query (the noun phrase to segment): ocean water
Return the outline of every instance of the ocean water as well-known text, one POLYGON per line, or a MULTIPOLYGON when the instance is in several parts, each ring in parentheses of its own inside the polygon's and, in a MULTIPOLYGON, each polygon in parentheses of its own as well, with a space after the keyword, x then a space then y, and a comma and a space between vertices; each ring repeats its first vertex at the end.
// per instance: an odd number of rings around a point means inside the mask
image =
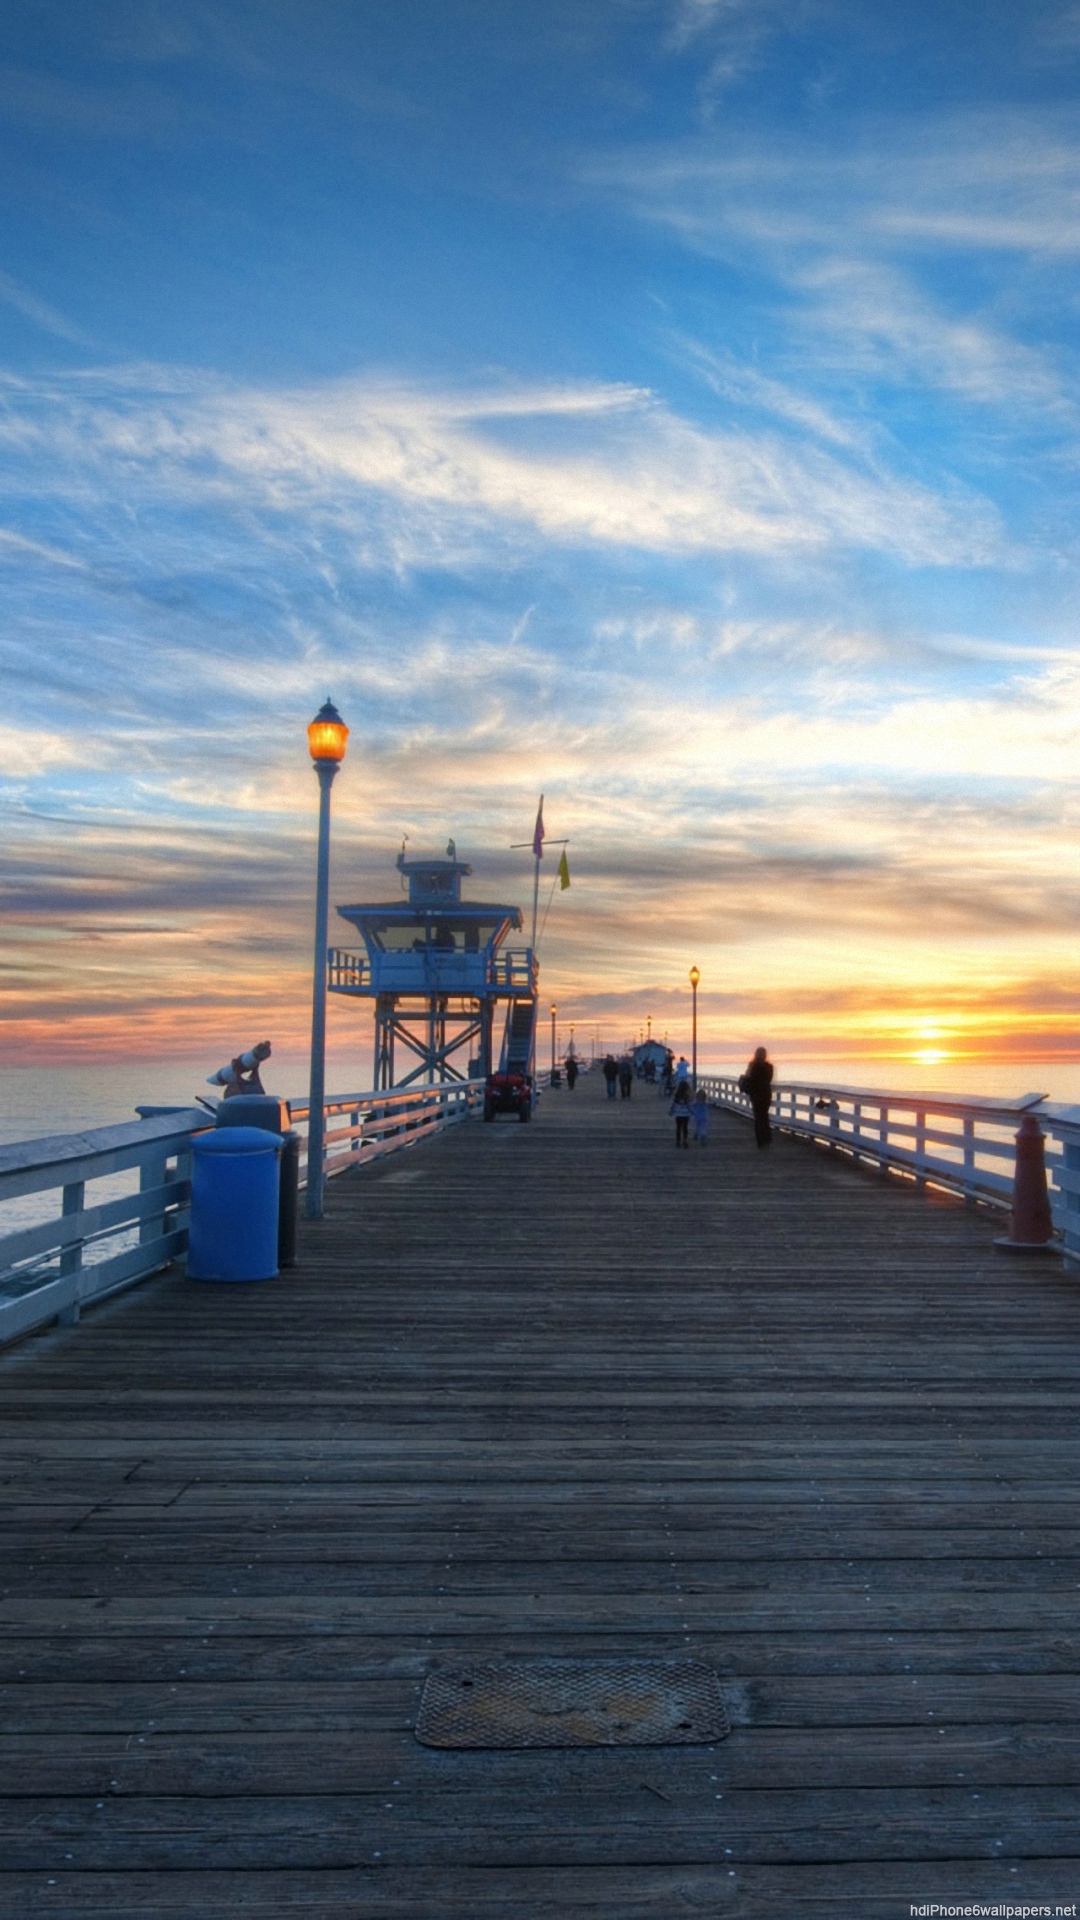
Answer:
MULTIPOLYGON (((170 1061, 138 1061, 78 1066, 0 1067, 0 1145, 58 1134, 88 1131, 137 1119, 136 1104, 192 1106, 198 1096, 215 1097, 205 1079, 212 1066, 189 1058, 170 1061)), ((60 1210, 59 1189, 0 1200, 0 1237, 55 1218, 60 1210)), ((288 1097, 302 1097, 307 1091, 308 1061, 304 1054, 275 1053, 263 1076, 267 1090, 288 1097)), ((355 1055, 328 1056, 327 1085, 328 1093, 364 1091, 371 1083, 370 1058, 355 1055)), ((139 1172, 135 1169, 105 1176, 86 1184, 86 1204, 91 1207, 138 1191, 139 1172)), ((86 1248, 84 1259, 89 1265, 136 1244, 136 1230, 121 1230, 86 1248)))
MULTIPOLYGON (((188 1058, 170 1061, 140 1061, 74 1066, 0 1067, 0 1144, 138 1120, 137 1104, 194 1105, 198 1095, 216 1099, 219 1091, 208 1087, 207 1075, 216 1063, 188 1058)), ((266 1090, 286 1098, 307 1097, 308 1061, 306 1054, 277 1052, 262 1070, 266 1090)), ((370 1051, 327 1058, 327 1093, 364 1091, 371 1086, 370 1051)))
MULTIPOLYGON (((81 1131, 135 1119, 137 1103, 191 1105, 199 1094, 211 1097, 205 1062, 189 1059, 93 1065, 0 1068, 0 1144, 58 1133, 81 1131)), ((779 1049, 775 1056, 777 1078, 880 1089, 1010 1097, 1037 1091, 1059 1101, 1080 1103, 1080 1061, 946 1060, 932 1063, 900 1058, 832 1058, 787 1056, 779 1049)), ((328 1094, 364 1091, 372 1085, 370 1050, 327 1057, 328 1094)), ((306 1095, 309 1063, 303 1053, 275 1055, 263 1075, 268 1090, 294 1099, 306 1095)), ((746 1059, 701 1054, 700 1070, 741 1073, 746 1059)))

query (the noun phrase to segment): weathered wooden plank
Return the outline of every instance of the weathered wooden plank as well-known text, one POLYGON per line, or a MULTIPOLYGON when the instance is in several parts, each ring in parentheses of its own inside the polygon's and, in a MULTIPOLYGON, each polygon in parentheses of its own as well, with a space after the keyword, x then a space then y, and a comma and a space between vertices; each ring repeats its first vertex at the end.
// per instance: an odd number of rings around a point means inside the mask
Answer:
MULTIPOLYGON (((0 1688, 0 1716, 7 1741, 19 1734, 259 1730, 356 1730, 377 1727, 412 1727, 423 1673, 334 1683, 171 1683, 155 1686, 96 1684, 78 1686, 6 1685, 0 1688)), ((1080 1676, 1051 1674, 771 1676, 735 1675, 723 1687, 731 1724, 759 1729, 924 1726, 931 1720, 952 1725, 995 1727, 1032 1722, 1072 1727, 1080 1721, 1080 1676)))
POLYGON ((175 1635, 311 1633, 465 1633, 478 1636, 519 1631, 656 1633, 741 1631, 915 1631, 1044 1629, 1071 1632, 1076 1622, 1076 1588, 1055 1591, 892 1595, 886 1584, 881 1591, 818 1595, 732 1592, 725 1595, 665 1592, 569 1595, 522 1590, 471 1598, 438 1592, 412 1595, 177 1595, 79 1594, 66 1599, 0 1599, 0 1626, 24 1632, 33 1627, 52 1633, 117 1634, 152 1631, 175 1635))
MULTIPOLYGON (((1040 1601, 1059 1596, 1065 1607, 1075 1606, 1080 1564, 1071 1560, 937 1560, 834 1563, 826 1559, 745 1560, 704 1566, 671 1554, 627 1557, 614 1541, 609 1559, 564 1557, 558 1545, 528 1561, 504 1563, 446 1557, 433 1563, 406 1553, 380 1566, 350 1556, 344 1543, 334 1558, 297 1554, 283 1563, 272 1556, 253 1562, 227 1555, 209 1567, 196 1553, 170 1553, 172 1597, 177 1604, 186 1595, 225 1604, 241 1597, 300 1606, 307 1597, 347 1596, 380 1618, 398 1597, 409 1603, 417 1587, 437 1598, 442 1617, 461 1611, 464 1617, 490 1603, 490 1615, 505 1618, 520 1599, 535 1613, 549 1595, 558 1599, 561 1619, 575 1602, 580 1613, 593 1604, 636 1603, 644 1579, 669 1605, 669 1614, 700 1629, 710 1609, 722 1619, 787 1611, 818 1619, 827 1608, 850 1626, 885 1599, 893 1617, 914 1606, 919 1618, 961 1610, 966 1618, 982 1609, 987 1625, 1003 1620, 1018 1623, 1025 1595, 1040 1601)), ((70 1539, 66 1555, 7 1572, 7 1601, 38 1607, 70 1590, 73 1569, 79 1569, 84 1588, 107 1589, 122 1569, 128 1606, 144 1595, 153 1604, 161 1584, 160 1557, 139 1562, 129 1555, 78 1555, 70 1539)))
POLYGON ((473 1865, 721 1862, 732 1860, 779 1863, 1071 1857, 1075 1852, 1080 1796, 1074 1787, 954 1787, 780 1791, 727 1789, 694 1805, 647 1792, 584 1793, 574 1788, 526 1794, 516 1787, 429 1798, 398 1793, 391 1784, 386 1796, 332 1795, 31 1797, 0 1803, 0 1843, 8 1870, 40 1871, 60 1853, 69 1866, 95 1871, 266 1867, 337 1867, 382 1859, 389 1864, 473 1865))
POLYGON ((859 1586, 885 1577, 938 1589, 1074 1583, 1080 1568, 1071 1529, 1031 1528, 1032 1546, 1007 1529, 980 1531, 972 1542, 958 1529, 945 1530, 931 1542, 898 1528, 894 1538, 884 1528, 853 1536, 843 1528, 791 1530, 783 1560, 762 1536, 723 1530, 732 1551, 721 1560, 700 1557, 714 1542, 715 1529, 687 1534, 681 1530, 547 1525, 517 1528, 515 1560, 503 1560, 508 1540, 494 1525, 433 1526, 421 1536, 399 1523, 374 1529, 361 1516, 338 1516, 335 1529, 312 1520, 305 1528, 281 1525, 269 1533, 254 1518, 226 1527, 172 1526, 149 1538, 146 1521, 160 1518, 151 1508, 121 1526, 84 1504, 64 1516, 60 1538, 48 1526, 4 1525, 7 1593, 69 1591, 72 1566, 113 1570, 119 1558, 128 1569, 128 1591, 153 1590, 166 1540, 176 1589, 212 1576, 214 1590, 230 1590, 238 1575, 257 1573, 257 1581, 243 1581, 247 1591, 359 1584, 367 1591, 397 1591, 403 1582, 440 1587, 451 1564, 455 1583, 468 1582, 472 1591, 511 1591, 518 1580, 534 1582, 538 1568, 550 1568, 562 1591, 582 1589, 609 1575, 617 1587, 625 1580, 666 1577, 677 1563, 680 1588, 724 1592, 736 1584, 781 1587, 799 1580, 804 1587, 859 1586))
MULTIPOLYGON (((169 1637, 157 1633, 96 1638, 5 1635, 0 1641, 0 1681, 64 1682, 72 1691, 107 1681, 113 1686, 214 1680, 221 1685, 262 1680, 346 1683, 397 1675, 421 1680, 435 1660, 529 1651, 537 1657, 610 1658, 641 1655, 639 1635, 530 1631, 526 1638, 512 1630, 500 1640, 448 1634, 312 1635, 169 1637)), ((1026 1631, 881 1634, 861 1631, 722 1634, 656 1633, 649 1641, 658 1658, 694 1654, 731 1680, 770 1674, 874 1675, 899 1673, 980 1675, 1075 1674, 1080 1670, 1080 1623, 1058 1634, 1026 1631)))
POLYGON ((627 1867, 618 1861, 591 1868, 548 1864, 535 1868, 403 1868, 382 1864, 317 1871, 218 1871, 22 1874, 0 1872, 0 1914, 7 1920, 24 1920, 32 1913, 58 1920, 94 1915, 111 1920, 233 1920, 234 1914, 255 1915, 258 1920, 285 1920, 299 1913, 334 1920, 438 1920, 451 1913, 482 1920, 651 1920, 685 1911, 742 1920, 771 1920, 799 1912, 851 1913, 861 1920, 892 1920, 919 1903, 1071 1904, 1080 1872, 1080 1858, 1013 1862, 954 1860, 915 1865, 854 1863, 832 1866, 679 1865, 627 1867))
POLYGON ((470 1805, 476 1798, 481 1774, 485 1794, 511 1798, 570 1792, 632 1798, 641 1790, 712 1818, 719 1790, 800 1791, 811 1778, 817 1790, 918 1789, 1080 1785, 1080 1730, 1021 1722, 1004 1726, 858 1728, 824 1744, 816 1731, 755 1729, 688 1762, 671 1752, 658 1759, 654 1752, 486 1754, 478 1766, 476 1754, 425 1755, 408 1732, 363 1722, 348 1730, 322 1728, 318 1731, 164 1733, 157 1724, 145 1733, 49 1736, 30 1733, 0 1742, 0 1796, 290 1796, 302 1781, 305 1794, 418 1797, 440 1810, 448 1795, 470 1805))

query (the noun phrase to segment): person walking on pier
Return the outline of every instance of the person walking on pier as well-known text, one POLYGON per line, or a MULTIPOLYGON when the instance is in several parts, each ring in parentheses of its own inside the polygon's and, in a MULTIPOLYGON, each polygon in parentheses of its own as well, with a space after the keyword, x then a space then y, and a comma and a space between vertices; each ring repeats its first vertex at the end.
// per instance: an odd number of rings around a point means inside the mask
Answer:
POLYGON ((609 1100, 614 1100, 616 1096, 616 1088, 619 1075, 618 1065, 613 1055, 608 1053, 603 1062, 602 1070, 606 1084, 607 1096, 609 1100))
POLYGON ((692 1104, 693 1134, 695 1144, 702 1147, 707 1146, 709 1127, 709 1107, 707 1098, 703 1090, 699 1089, 694 1092, 692 1104))
POLYGON ((565 1065, 567 1089, 572 1092, 575 1087, 578 1074, 578 1064, 575 1056, 571 1054, 567 1059, 565 1065))
POLYGON ((633 1064, 628 1054, 620 1057, 618 1068, 618 1074, 622 1099, 628 1099, 632 1097, 633 1081, 633 1064))
POLYGON ((773 1065, 768 1060, 765 1047, 758 1047, 739 1083, 741 1090, 749 1097, 753 1113, 756 1143, 759 1148, 767 1148, 771 1143, 772 1135, 770 1113, 772 1102, 773 1065))
POLYGON ((686 1080, 679 1080, 669 1111, 676 1123, 676 1148, 689 1148, 688 1132, 692 1111, 690 1090, 686 1080))

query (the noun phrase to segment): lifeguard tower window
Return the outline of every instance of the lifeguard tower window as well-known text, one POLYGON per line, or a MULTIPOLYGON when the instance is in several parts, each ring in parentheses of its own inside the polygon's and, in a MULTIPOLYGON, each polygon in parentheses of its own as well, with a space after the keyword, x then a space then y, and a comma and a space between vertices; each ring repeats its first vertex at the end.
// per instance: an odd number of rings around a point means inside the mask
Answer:
POLYGON ((364 952, 332 949, 328 962, 328 990, 375 1000, 376 1088, 465 1078, 471 1064, 486 1076, 494 1065, 493 1030, 497 1012, 524 1002, 533 1005, 537 990, 536 965, 531 949, 509 950, 508 935, 523 928, 522 913, 517 907, 462 900, 461 884, 472 868, 456 859, 407 860, 401 853, 396 864, 408 883, 408 899, 338 907, 338 914, 355 927, 363 940, 364 952), (398 1063, 409 1069, 398 1076, 398 1063))

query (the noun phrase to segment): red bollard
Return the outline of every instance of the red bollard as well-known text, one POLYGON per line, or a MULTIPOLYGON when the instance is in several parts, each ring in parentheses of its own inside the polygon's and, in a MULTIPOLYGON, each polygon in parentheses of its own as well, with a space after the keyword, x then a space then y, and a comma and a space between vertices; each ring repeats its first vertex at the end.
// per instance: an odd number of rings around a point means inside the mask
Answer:
POLYGON ((1047 1186, 1042 1131, 1035 1117, 1029 1114, 1024 1117, 1017 1133, 1013 1201, 1010 1235, 995 1238, 994 1245, 1003 1250, 1022 1252, 1055 1252, 1059 1250, 1052 1242, 1052 1222, 1047 1186))

